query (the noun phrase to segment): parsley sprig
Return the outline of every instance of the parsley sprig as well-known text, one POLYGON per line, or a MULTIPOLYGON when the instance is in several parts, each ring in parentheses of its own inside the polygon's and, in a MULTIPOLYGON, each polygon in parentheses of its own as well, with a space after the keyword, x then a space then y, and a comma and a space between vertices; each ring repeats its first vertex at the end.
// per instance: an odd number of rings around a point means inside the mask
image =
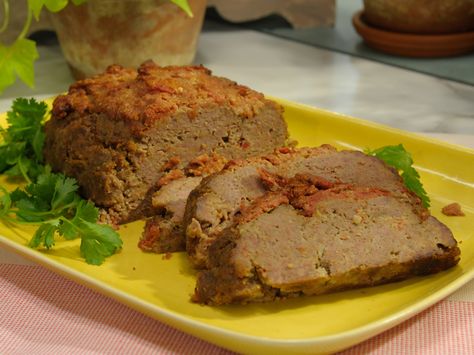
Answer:
POLYGON ((43 126, 47 111, 47 105, 43 102, 38 102, 33 99, 18 98, 13 103, 12 108, 7 114, 8 128, 4 128, 0 127, 0 133, 2 140, 0 144, 0 172, 10 176, 22 176, 29 184, 46 170, 43 164, 43 155, 42 151, 45 137, 43 126))
POLYGON ((370 155, 376 156, 387 164, 393 167, 399 171, 401 171, 401 176, 407 188, 416 194, 422 200, 423 206, 427 208, 430 207, 430 200, 421 182, 419 174, 413 166, 413 160, 411 154, 406 150, 402 144, 397 145, 386 146, 367 152, 370 155))
POLYGON ((17 224, 40 224, 29 243, 30 247, 37 248, 42 246, 50 250, 55 244, 56 235, 60 235, 68 240, 81 238, 80 252, 87 262, 96 265, 100 265, 106 257, 113 255, 122 247, 122 241, 117 233, 110 226, 97 224, 98 210, 92 203, 81 198, 77 192, 78 188, 75 179, 69 178, 61 174, 46 173, 39 176, 36 183, 29 184, 24 189, 18 188, 11 193, 2 188, 3 195, 0 199, 0 219, 17 224))
POLYGON ((108 257, 117 252, 122 246, 122 241, 118 233, 111 226, 97 224, 99 211, 92 202, 82 199, 78 193, 78 186, 75 179, 51 172, 51 168, 47 165, 43 165, 43 156, 42 152, 45 138, 43 127, 47 110, 46 103, 19 98, 14 101, 12 108, 7 114, 8 128, 0 130, 3 141, 0 145, 0 171, 9 176, 23 178, 27 183, 26 187, 16 189, 12 192, 7 191, 4 187, 0 186, 0 220, 14 224, 40 225, 28 245, 33 248, 44 247, 49 249, 54 246, 58 236, 68 240, 81 238, 80 251, 81 255, 90 264, 99 265, 108 257))

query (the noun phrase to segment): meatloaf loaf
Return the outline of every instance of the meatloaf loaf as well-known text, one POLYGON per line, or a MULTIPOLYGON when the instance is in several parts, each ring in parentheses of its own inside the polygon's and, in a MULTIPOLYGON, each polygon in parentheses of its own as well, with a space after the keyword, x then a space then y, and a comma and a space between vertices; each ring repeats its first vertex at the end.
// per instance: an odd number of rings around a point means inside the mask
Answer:
POLYGON ((201 268, 206 266, 207 258, 207 248, 224 229, 232 225, 235 216, 240 214, 247 203, 265 194, 266 190, 261 178, 260 170, 264 169, 269 172, 278 174, 284 177, 291 177, 298 173, 314 175, 323 178, 332 183, 347 183, 362 187, 377 188, 390 191, 401 199, 407 200, 420 213, 427 213, 422 207, 419 199, 415 195, 408 191, 398 173, 384 164, 380 159, 355 151, 338 151, 330 145, 325 145, 315 148, 279 148, 273 153, 262 157, 230 162, 223 171, 203 181, 190 195, 186 208, 184 222, 186 229, 186 248, 190 258, 196 267, 201 268))
POLYGON ((265 158, 242 161, 230 164, 221 172, 206 179, 191 193, 186 212, 188 249, 196 265, 205 268, 199 274, 193 299, 197 302, 217 305, 231 303, 261 302, 301 295, 314 295, 358 287, 375 285, 440 271, 458 264, 460 252, 452 233, 423 207, 419 198, 406 189, 397 173, 378 159, 353 151, 337 151, 328 145, 319 148, 297 149, 283 149, 265 158))
POLYGON ((57 97, 53 104, 52 116, 45 126, 46 138, 44 152, 45 160, 56 171, 60 171, 77 179, 84 197, 89 198, 105 211, 106 220, 113 223, 123 223, 158 213, 151 203, 152 195, 163 185, 158 182, 171 180, 195 158, 204 154, 214 154, 233 159, 268 153, 276 147, 284 145, 287 137, 287 128, 282 116, 282 108, 274 102, 264 98, 262 94, 224 78, 213 76, 209 70, 201 66, 161 67, 147 61, 136 70, 128 69, 116 65, 109 67, 105 73, 73 84, 67 94, 57 97))

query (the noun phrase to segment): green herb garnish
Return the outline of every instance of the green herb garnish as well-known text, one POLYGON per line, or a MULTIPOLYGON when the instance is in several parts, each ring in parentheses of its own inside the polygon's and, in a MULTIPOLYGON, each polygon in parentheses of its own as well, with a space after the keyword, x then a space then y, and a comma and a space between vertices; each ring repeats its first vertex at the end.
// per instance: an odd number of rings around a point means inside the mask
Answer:
POLYGON ((0 130, 3 141, 0 146, 0 171, 8 175, 23 178, 28 182, 24 188, 18 188, 10 193, 4 187, 0 186, 0 220, 15 224, 30 224, 39 226, 29 243, 32 248, 44 247, 49 249, 54 246, 56 238, 60 236, 68 240, 81 238, 80 252, 88 264, 100 265, 105 258, 112 255, 122 247, 122 241, 118 233, 110 226, 97 224, 99 212, 92 202, 82 199, 78 193, 78 186, 75 179, 51 172, 51 168, 47 165, 43 165, 44 124, 48 106, 43 102, 20 98, 14 101, 11 111, 7 113, 8 128, 0 130))
POLYGON ((47 111, 47 105, 43 102, 38 102, 33 99, 18 98, 13 103, 12 108, 7 114, 8 129, 0 128, 0 134, 3 142, 0 145, 0 172, 10 176, 21 176, 29 183, 35 180, 40 174, 44 172, 43 157, 42 151, 45 137, 43 126, 47 111))
POLYGON ((48 173, 39 176, 36 183, 31 183, 23 189, 18 188, 11 193, 2 188, 3 195, 0 200, 0 219, 17 224, 39 224, 39 227, 30 241, 28 246, 35 248, 42 246, 48 249, 54 247, 56 235, 60 235, 68 240, 81 238, 80 250, 82 255, 89 264, 100 265, 106 257, 113 255, 122 246, 122 242, 117 232, 109 226, 97 224, 98 210, 92 203, 81 198, 77 192, 78 188, 75 179, 69 178, 61 174, 48 173))
POLYGON ((411 154, 407 151, 405 149, 401 143, 400 145, 386 146, 373 150, 367 151, 367 154, 377 157, 400 172, 404 182, 408 189, 415 193, 422 201, 424 207, 428 208, 430 205, 430 200, 420 180, 420 175, 413 166, 413 160, 411 154))

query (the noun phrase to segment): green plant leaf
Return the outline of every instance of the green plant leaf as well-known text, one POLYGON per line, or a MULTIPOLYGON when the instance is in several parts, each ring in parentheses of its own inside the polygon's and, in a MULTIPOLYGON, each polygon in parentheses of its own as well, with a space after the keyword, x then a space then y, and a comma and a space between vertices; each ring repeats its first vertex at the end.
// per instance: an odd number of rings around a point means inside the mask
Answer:
POLYGON ((36 248, 41 246, 50 249, 55 245, 55 237, 61 236, 68 240, 81 238, 80 252, 87 262, 96 265, 101 264, 105 258, 117 252, 122 247, 122 241, 119 234, 109 226, 97 224, 99 211, 92 202, 84 200, 79 196, 77 181, 62 174, 52 174, 50 165, 43 165, 44 124, 47 105, 43 102, 38 102, 33 99, 18 98, 14 102, 11 109, 7 114, 8 128, 0 128, 0 172, 15 176, 23 176, 29 183, 24 187, 18 188, 9 193, 5 188, 0 185, 0 220, 21 224, 35 224, 40 225, 29 243, 30 247, 36 248))
POLYGON ((61 10, 67 5, 68 1, 69 0, 28 0, 28 4, 30 9, 35 17, 36 20, 39 20, 39 16, 44 5, 49 11, 53 12, 57 12, 61 10))
POLYGON ((187 0, 169 0, 183 10, 189 17, 193 17, 193 14, 191 9, 187 0))
POLYGON ((81 243, 80 248, 81 254, 89 264, 98 265, 102 264, 105 258, 110 256, 117 252, 122 246, 122 241, 118 233, 109 226, 92 223, 83 220, 79 223, 81 230, 81 243))
POLYGON ((0 186, 0 218, 6 216, 11 208, 12 202, 11 196, 6 189, 2 186, 0 186))
POLYGON ((59 219, 53 220, 46 223, 41 224, 30 241, 29 244, 30 247, 35 248, 39 247, 42 244, 48 249, 52 248, 55 244, 54 240, 54 236, 59 224, 59 219))
POLYGON ((73 239, 78 237, 79 230, 78 225, 80 221, 85 221, 93 223, 96 223, 98 216, 98 209, 89 201, 81 200, 77 205, 75 214, 72 219, 62 219, 62 223, 59 229, 60 234, 64 236, 67 239, 73 239))
POLYGON ((0 171, 11 176, 22 176, 28 182, 34 179, 45 171, 45 167, 42 163, 43 159, 42 153, 45 136, 43 125, 46 118, 47 106, 44 102, 38 102, 33 99, 18 98, 14 101, 11 109, 7 114, 8 127, 4 129, 0 129, 0 135, 2 139, 0 146, 0 171))
POLYGON ((34 85, 34 61, 39 57, 36 49, 36 45, 34 41, 26 39, 19 39, 10 46, 5 46, 0 44, 0 93, 2 93, 5 88, 11 85, 15 82, 17 75, 26 84, 32 88, 34 85))
POLYGON ((386 146, 370 151, 370 150, 365 153, 375 156, 384 161, 385 163, 402 172, 401 176, 407 188, 416 194, 421 200, 424 207, 428 208, 430 205, 430 200, 420 180, 420 175, 413 166, 413 160, 411 154, 406 150, 402 144, 398 144, 400 145, 386 146))

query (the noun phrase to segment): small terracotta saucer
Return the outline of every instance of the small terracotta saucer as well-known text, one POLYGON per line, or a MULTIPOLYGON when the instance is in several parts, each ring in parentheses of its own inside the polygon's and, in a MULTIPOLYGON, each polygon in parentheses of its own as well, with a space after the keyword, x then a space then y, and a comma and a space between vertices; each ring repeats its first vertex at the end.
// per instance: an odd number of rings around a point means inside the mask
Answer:
POLYGON ((391 54, 412 57, 443 57, 459 55, 474 51, 474 31, 461 33, 437 35, 421 35, 405 33, 391 32, 374 27, 364 21, 363 11, 361 10, 354 14, 352 20, 355 29, 370 47, 391 54))

